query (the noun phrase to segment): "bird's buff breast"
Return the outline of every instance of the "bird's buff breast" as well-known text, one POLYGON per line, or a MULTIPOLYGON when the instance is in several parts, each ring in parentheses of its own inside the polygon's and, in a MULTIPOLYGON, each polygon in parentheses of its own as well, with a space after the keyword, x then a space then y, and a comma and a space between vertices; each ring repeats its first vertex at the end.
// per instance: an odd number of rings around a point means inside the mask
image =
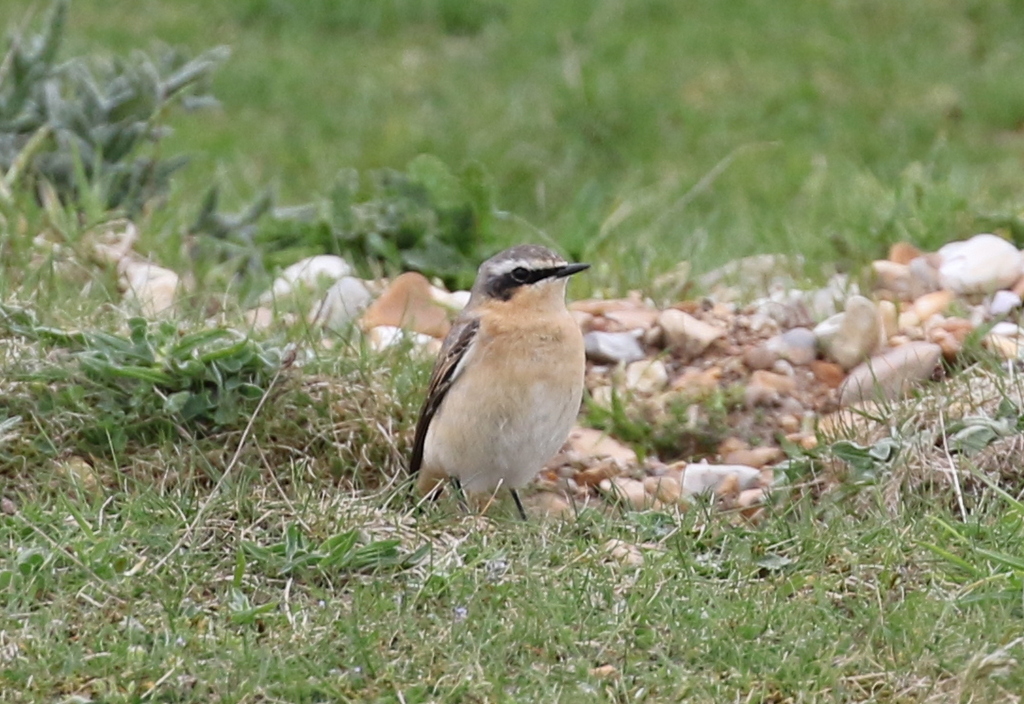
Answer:
POLYGON ((498 487, 517 488, 529 482, 565 441, 579 410, 583 385, 584 359, 582 339, 574 321, 570 317, 568 325, 560 324, 545 334, 519 337, 507 334, 500 336, 505 349, 493 349, 493 338, 485 337, 434 417, 425 442, 424 463, 458 479, 469 492, 489 492, 498 487))

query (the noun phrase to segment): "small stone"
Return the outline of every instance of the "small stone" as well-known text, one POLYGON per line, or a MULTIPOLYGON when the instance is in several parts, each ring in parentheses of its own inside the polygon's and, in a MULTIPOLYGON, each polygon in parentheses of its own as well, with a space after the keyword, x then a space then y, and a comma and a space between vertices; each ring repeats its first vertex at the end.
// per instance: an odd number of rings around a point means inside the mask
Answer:
POLYGON ((810 366, 812 372, 817 380, 825 384, 831 388, 838 388, 846 377, 846 374, 842 367, 835 363, 822 360, 815 360, 810 366))
POLYGON ((845 406, 867 399, 878 397, 894 399, 910 391, 917 383, 931 377, 937 367, 942 351, 938 345, 927 342, 911 342, 889 350, 854 368, 840 388, 839 395, 840 405, 845 406))
POLYGON ((1024 350, 1019 339, 998 335, 989 334, 984 339, 985 346, 1006 360, 1012 360, 1019 359, 1024 350))
POLYGON ((926 321, 934 315, 945 312, 945 311, 955 298, 955 294, 951 291, 947 290, 940 290, 923 295, 916 300, 913 305, 913 311, 920 321, 926 321))
POLYGON ((614 460, 608 459, 576 473, 574 479, 580 486, 593 487, 599 486, 603 481, 611 479, 621 474, 622 470, 621 466, 614 460))
POLYGON ((873 289, 879 292, 886 291, 898 299, 909 300, 921 294, 917 287, 917 282, 908 265, 885 260, 873 261, 871 267, 873 278, 873 289))
POLYGON ((80 485, 84 489, 90 491, 97 491, 100 487, 100 483, 98 475, 93 467, 83 458, 77 456, 73 456, 58 462, 58 468, 63 474, 74 482, 80 485))
POLYGON ((640 550, 636 545, 617 539, 612 539, 603 544, 603 551, 609 554, 611 558, 629 567, 639 567, 643 566, 644 562, 643 556, 640 550))
POLYGON ((6 515, 15 515, 17 512, 17 507, 14 501, 7 497, 3 497, 0 501, 0 512, 6 515))
POLYGON ((662 476, 650 476, 645 478, 643 482, 645 489, 649 495, 662 502, 669 505, 677 503, 681 497, 682 493, 682 488, 679 480, 672 476, 668 475, 662 476))
POLYGON ((434 301, 431 292, 433 287, 423 275, 416 272, 406 272, 395 278, 384 291, 366 310, 361 321, 362 329, 367 330, 382 326, 399 327, 440 339, 445 337, 451 328, 445 308, 434 301))
POLYGON ((623 331, 641 330, 646 331, 654 327, 660 313, 657 309, 644 307, 644 308, 625 309, 609 311, 604 314, 605 318, 614 323, 616 328, 623 331))
POLYGON ((801 421, 796 415, 790 414, 783 414, 778 417, 777 421, 779 428, 784 432, 791 433, 795 432, 801 428, 801 421))
POLYGON ((995 293, 989 305, 989 314, 994 317, 1001 317, 1009 314, 1014 310, 1022 306, 1022 300, 1021 296, 1014 292, 1009 290, 1000 290, 995 293))
POLYGON ((701 321, 688 314, 676 309, 670 308, 662 312, 658 319, 658 324, 662 328, 667 346, 685 359, 691 359, 700 355, 716 340, 724 336, 725 330, 701 321))
POLYGON ((873 302, 862 296, 852 296, 847 302, 845 311, 837 322, 833 317, 820 324, 815 331, 823 351, 827 357, 838 363, 845 369, 849 369, 859 363, 877 347, 880 336, 880 325, 878 312, 873 302))
POLYGON ((468 303, 472 292, 463 290, 450 292, 432 285, 430 291, 432 300, 449 311, 456 314, 462 311, 468 303))
POLYGON ((760 475, 759 469, 742 465, 715 465, 701 463, 688 465, 684 471, 682 484, 684 493, 688 495, 702 494, 716 491, 729 476, 733 477, 740 490, 754 486, 757 482, 760 475))
POLYGON ((98 263, 112 265, 116 265, 122 260, 132 255, 133 248, 138 239, 138 231, 136 225, 128 220, 117 220, 104 225, 105 231, 99 235, 93 246, 93 257, 98 263))
POLYGON ((624 503, 635 511, 651 507, 652 499, 648 495, 643 482, 631 478, 618 476, 601 482, 598 486, 607 498, 624 503))
POLYGON ((608 457, 620 462, 626 466, 636 465, 637 461, 636 453, 628 447, 598 430, 590 428, 576 427, 571 431, 568 440, 571 450, 581 457, 608 457))
POLYGON ((763 343, 750 348, 744 352, 743 359, 747 367, 753 370, 765 370, 770 369, 779 358, 778 353, 772 350, 768 343, 763 343))
POLYGON ((717 449, 717 454, 724 457, 726 455, 735 452, 747 450, 750 448, 749 444, 738 437, 731 436, 724 439, 719 445, 717 449))
POLYGON ((767 344, 769 348, 778 353, 779 357, 795 365, 800 366, 806 365, 816 358, 817 352, 817 339, 813 331, 804 327, 796 327, 768 340, 767 344))
POLYGON ((759 370, 752 373, 750 380, 744 392, 745 402, 748 408, 771 405, 778 403, 782 396, 792 393, 795 389, 795 380, 790 376, 786 376, 772 372, 759 370))
POLYGON ((703 370, 691 368, 686 369, 682 374, 672 381, 671 388, 687 398, 698 400, 711 395, 717 391, 723 370, 717 366, 703 370))
POLYGON ((561 494, 550 491, 542 491, 537 494, 531 503, 535 506, 538 513, 554 517, 563 518, 572 518, 576 515, 572 505, 561 494))
POLYGON ((353 321, 368 307, 372 299, 371 294, 362 280, 348 275, 339 279, 328 289, 323 298, 310 312, 309 321, 314 324, 318 324, 329 330, 341 331, 353 321))
POLYGON ((740 487, 739 480, 736 474, 730 474, 723 478, 721 482, 716 486, 713 492, 716 498, 728 500, 736 497, 740 491, 740 487))
POLYGON ((736 499, 736 506, 740 511, 741 515, 745 518, 752 521, 758 520, 763 512, 763 505, 766 497, 763 489, 759 488, 745 489, 739 493, 736 499))
POLYGON ((177 274, 170 270, 147 262, 124 258, 118 264, 119 280, 126 299, 135 303, 144 317, 154 317, 171 309, 174 305, 180 282, 177 274))
MULTIPOLYGON (((614 665, 606 664, 590 669, 589 674, 593 677, 601 679, 614 679, 619 677, 619 671, 614 665)), ((642 559, 640 564, 642 565, 642 559)))
POLYGON ((913 279, 913 295, 908 298, 913 299, 925 293, 942 289, 938 267, 941 262, 941 258, 937 254, 920 256, 909 263, 910 272, 913 279))
POLYGON ((612 332, 590 331, 584 337, 587 358, 594 362, 602 364, 629 363, 645 359, 645 354, 635 334, 631 332, 612 332))
POLYGON ((625 370, 625 385, 629 390, 642 394, 653 394, 666 388, 670 379, 664 362, 658 359, 653 360, 642 360, 630 363, 625 370))
POLYGON ((898 333, 898 311, 895 304, 890 301, 878 301, 876 305, 878 309, 880 324, 882 328, 882 335, 887 339, 898 333))
POLYGON ((270 290, 263 294, 260 299, 261 305, 270 305, 276 300, 289 295, 299 288, 310 290, 321 290, 331 283, 341 278, 352 274, 352 266, 344 259, 334 255, 316 255, 299 261, 283 270, 275 280, 270 290))
POLYGON ((735 451, 728 454, 723 457, 723 462, 732 465, 743 465, 759 469, 767 465, 774 464, 784 459, 785 455, 780 448, 767 446, 735 451))
POLYGON ((939 271, 942 286, 960 294, 990 294, 997 290, 1008 288, 1014 284, 1022 274, 1022 254, 1011 242, 992 234, 978 234, 965 241, 949 243, 938 250, 941 260, 939 271))
POLYGON ((268 329, 274 323, 274 311, 269 308, 262 306, 244 312, 244 318, 250 327, 254 330, 260 331, 268 329))
POLYGON ((408 331, 398 327, 382 325, 370 329, 366 334, 372 348, 377 351, 382 351, 392 346, 399 344, 405 339, 410 338, 416 348, 426 351, 431 351, 430 343, 436 342, 436 338, 420 333, 408 331))
POLYGON ((1024 274, 1015 283, 1010 290, 1017 295, 1023 299, 1024 299, 1024 274))
POLYGON ((922 255, 922 252, 917 248, 911 244, 906 242, 900 242, 893 244, 890 248, 888 258, 891 261, 900 264, 909 265, 911 261, 922 255))

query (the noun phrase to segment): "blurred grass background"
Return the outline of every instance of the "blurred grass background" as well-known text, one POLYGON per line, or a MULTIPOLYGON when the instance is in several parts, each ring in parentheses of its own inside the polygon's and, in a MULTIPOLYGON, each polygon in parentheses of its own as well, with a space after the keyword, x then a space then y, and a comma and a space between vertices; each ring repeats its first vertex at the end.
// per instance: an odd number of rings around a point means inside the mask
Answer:
MULTIPOLYGON (((171 202, 190 215, 213 177, 225 183, 227 204, 243 202, 270 183, 283 204, 304 202, 326 191, 339 168, 402 168, 419 153, 433 153, 455 167, 477 161, 494 180, 499 206, 531 222, 572 251, 635 265, 638 272, 655 273, 686 257, 702 270, 739 255, 768 251, 803 252, 812 264, 879 257, 891 241, 909 238, 926 247, 1015 221, 1021 202, 1024 143, 1024 10, 1016 1, 740 0, 611 0, 559 3, 487 0, 73 0, 66 55, 126 52, 164 42, 196 53, 215 44, 229 44, 234 55, 214 77, 221 110, 173 117, 175 132, 162 146, 167 154, 190 153, 194 161, 177 180, 171 202)), ((8 27, 32 7, 40 15, 46 6, 29 0, 6 0, 0 8, 0 25, 8 27)))

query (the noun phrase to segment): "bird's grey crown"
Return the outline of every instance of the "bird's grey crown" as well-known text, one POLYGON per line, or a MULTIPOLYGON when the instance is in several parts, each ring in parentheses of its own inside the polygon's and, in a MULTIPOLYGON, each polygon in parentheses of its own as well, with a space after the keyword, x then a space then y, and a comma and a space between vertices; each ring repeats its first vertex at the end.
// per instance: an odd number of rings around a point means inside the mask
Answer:
POLYGON ((480 267, 478 276, 486 279, 490 279, 504 275, 519 267, 529 270, 562 266, 568 264, 565 259, 549 248, 539 245, 528 244, 513 247, 500 252, 484 262, 480 267))

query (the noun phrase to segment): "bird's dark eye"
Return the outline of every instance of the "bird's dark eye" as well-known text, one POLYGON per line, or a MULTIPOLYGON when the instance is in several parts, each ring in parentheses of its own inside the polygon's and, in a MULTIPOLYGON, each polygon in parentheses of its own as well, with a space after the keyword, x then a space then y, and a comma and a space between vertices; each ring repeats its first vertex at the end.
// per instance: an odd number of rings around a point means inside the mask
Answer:
POLYGON ((515 267, 511 272, 511 276, 514 281, 518 283, 525 283, 528 279, 529 273, 527 269, 523 267, 515 267))

